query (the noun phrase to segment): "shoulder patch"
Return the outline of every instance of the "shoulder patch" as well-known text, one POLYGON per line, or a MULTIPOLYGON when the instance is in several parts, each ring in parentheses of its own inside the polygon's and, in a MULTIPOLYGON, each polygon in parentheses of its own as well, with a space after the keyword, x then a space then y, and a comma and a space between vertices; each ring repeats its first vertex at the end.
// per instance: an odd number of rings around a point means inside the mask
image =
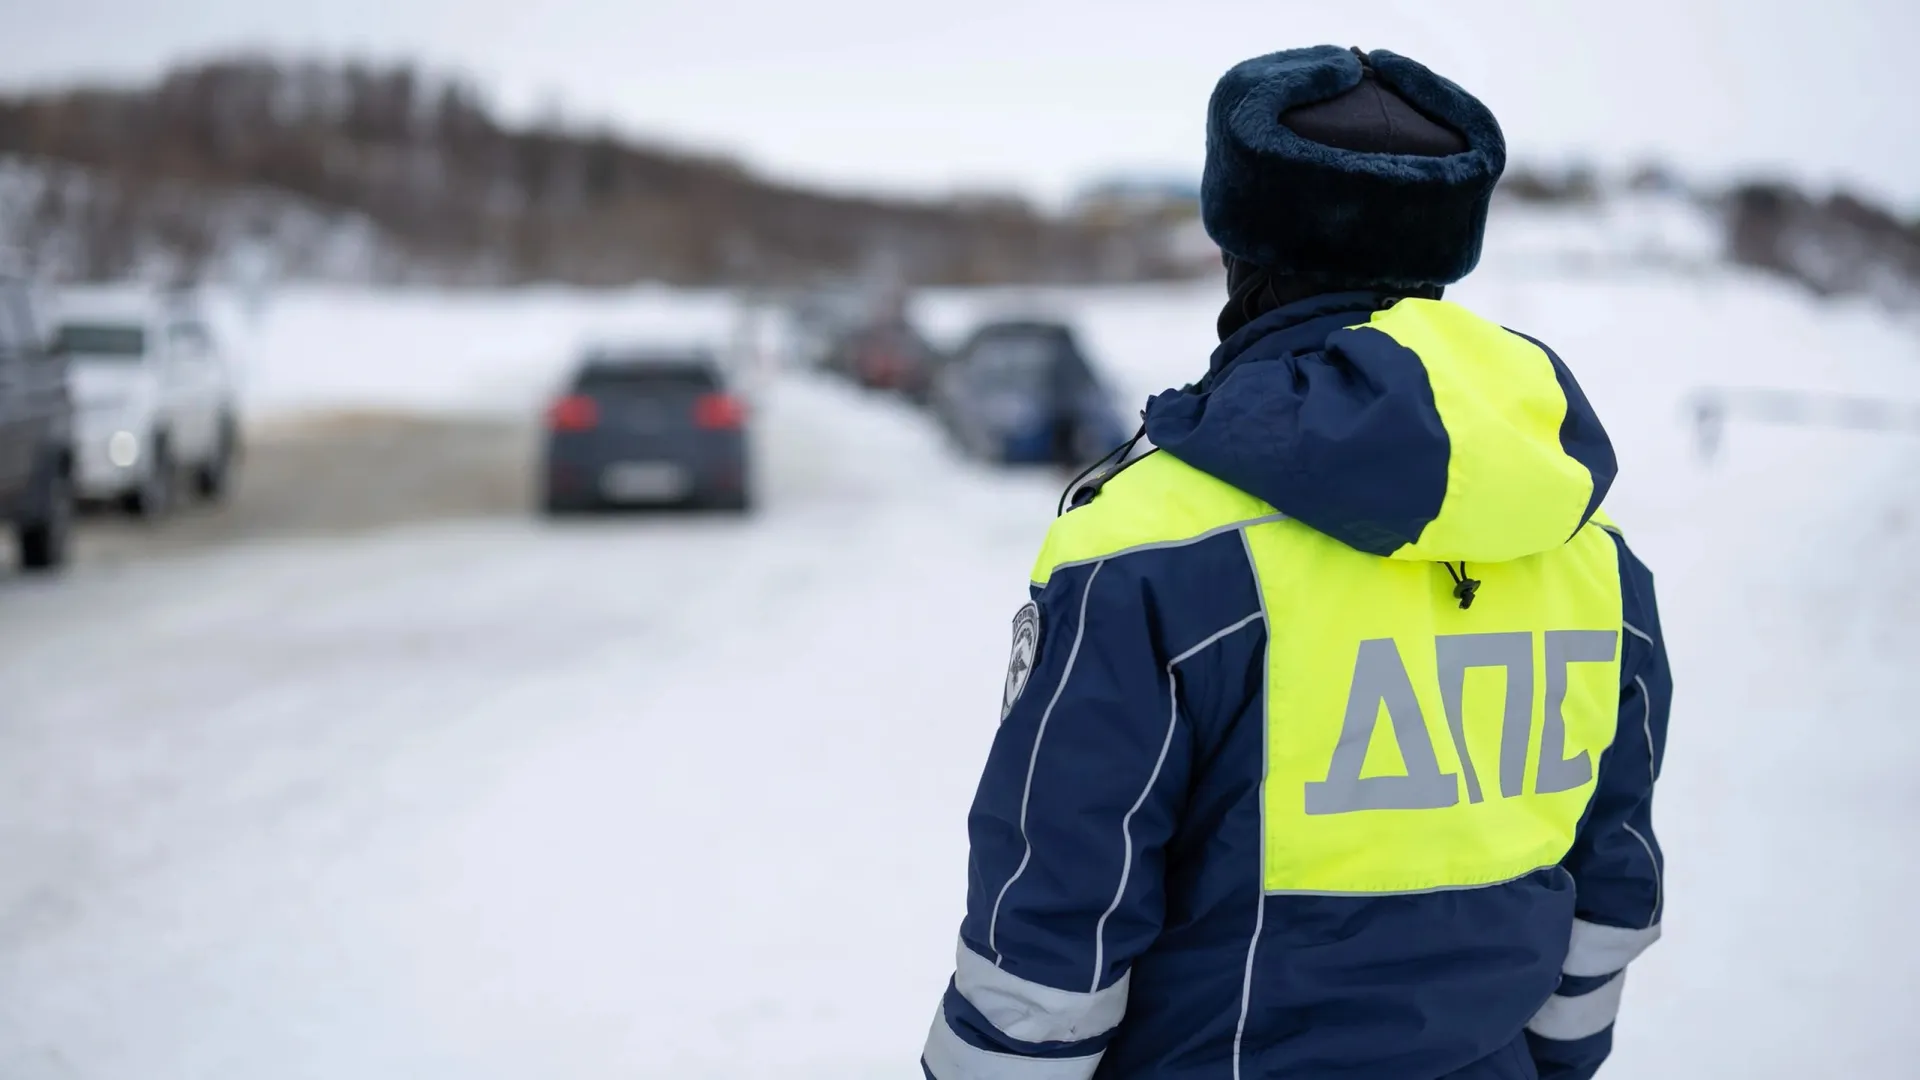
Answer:
POLYGON ((1036 658, 1039 633, 1039 608, 1035 602, 1030 601, 1017 611, 1012 623, 1012 649, 1004 685, 1001 721, 1005 720, 1027 683, 1036 658))

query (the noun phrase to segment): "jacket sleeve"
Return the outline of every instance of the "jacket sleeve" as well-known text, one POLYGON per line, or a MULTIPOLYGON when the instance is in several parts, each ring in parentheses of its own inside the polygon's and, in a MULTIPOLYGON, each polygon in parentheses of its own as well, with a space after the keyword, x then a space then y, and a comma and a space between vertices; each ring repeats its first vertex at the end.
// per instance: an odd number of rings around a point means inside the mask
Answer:
POLYGON ((1528 1026, 1528 1040, 1541 1080, 1591 1080, 1609 1054, 1627 966, 1660 936, 1663 907, 1663 858, 1651 821, 1652 794, 1664 756, 1672 683, 1658 617, 1651 575, 1616 533, 1621 565, 1624 618, 1620 708, 1615 740, 1602 759, 1597 788, 1574 845, 1563 863, 1576 885, 1576 915, 1559 988, 1528 1026))
POLYGON ((1145 583, 1120 560, 1062 569, 1033 594, 1039 613, 1038 647, 1029 678, 999 726, 969 817, 970 854, 967 912, 959 935, 957 965, 924 1050, 923 1070, 935 1080, 1085 1080, 1092 1075, 1127 1006, 1130 963, 1157 938, 1163 915, 1163 857, 1186 789, 1192 751, 1165 658, 1154 638, 1145 583))

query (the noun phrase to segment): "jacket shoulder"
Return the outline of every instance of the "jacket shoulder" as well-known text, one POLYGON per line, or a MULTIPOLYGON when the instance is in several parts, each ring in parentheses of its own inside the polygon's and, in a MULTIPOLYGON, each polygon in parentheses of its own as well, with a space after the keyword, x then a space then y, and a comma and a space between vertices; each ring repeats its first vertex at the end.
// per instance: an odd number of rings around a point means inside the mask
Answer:
POLYGON ((1179 460, 1165 451, 1156 451, 1130 465, 1103 485, 1094 499, 1055 518, 1033 570, 1032 582, 1043 586, 1057 570, 1133 552, 1185 546, 1250 523, 1283 518, 1271 505, 1179 460))

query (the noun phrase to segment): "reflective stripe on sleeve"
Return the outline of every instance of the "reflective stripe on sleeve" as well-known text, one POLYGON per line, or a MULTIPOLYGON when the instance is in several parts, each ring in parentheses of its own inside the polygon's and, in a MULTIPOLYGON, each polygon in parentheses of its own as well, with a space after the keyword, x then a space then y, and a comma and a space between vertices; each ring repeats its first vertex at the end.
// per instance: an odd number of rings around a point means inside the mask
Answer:
POLYGON ((1606 975, 1623 970, 1647 948, 1660 938, 1662 928, 1657 924, 1641 929, 1614 927, 1576 919, 1573 924, 1570 946, 1562 969, 1565 974, 1581 977, 1593 977, 1606 975))
POLYGON ((936 1015, 922 1058, 923 1065, 935 1080, 1091 1080, 1104 1051, 1086 1056, 1067 1058, 1038 1058, 992 1052, 972 1046, 955 1033, 947 1021, 944 1006, 936 1015))
POLYGON ((1130 972, 1109 987, 1090 993, 1056 989, 1014 976, 968 948, 962 941, 957 950, 955 987, 995 1028, 1011 1038, 1030 1043, 1079 1041, 1106 1033, 1118 1025, 1126 1009, 1130 980, 1130 972))
POLYGON ((1615 1022, 1622 995, 1625 977, 1622 973, 1589 994, 1570 997, 1553 995, 1527 1025, 1527 1030, 1543 1038, 1560 1041, 1569 1041, 1587 1038, 1600 1033, 1615 1022))

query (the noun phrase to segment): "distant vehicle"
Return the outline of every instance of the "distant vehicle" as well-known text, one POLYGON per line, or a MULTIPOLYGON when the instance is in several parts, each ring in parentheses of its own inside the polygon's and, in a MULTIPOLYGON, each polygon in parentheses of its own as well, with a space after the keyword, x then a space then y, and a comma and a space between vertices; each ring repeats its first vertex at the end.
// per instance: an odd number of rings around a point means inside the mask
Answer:
POLYGON ((705 353, 598 353, 587 356, 575 371, 565 392, 547 411, 543 504, 549 515, 620 506, 691 505, 745 512, 751 506, 746 406, 731 390, 715 358, 705 353))
POLYGON ((0 523, 12 528, 21 567, 30 571, 51 571, 67 562, 72 518, 73 414, 62 358, 50 348, 25 278, 0 268, 0 523))
POLYGON ((788 318, 792 359, 797 367, 810 369, 826 368, 835 349, 851 329, 870 319, 873 300, 862 290, 844 285, 837 288, 824 288, 803 292, 793 297, 788 304, 788 318))
POLYGON ((149 519, 160 519, 175 507, 179 484, 184 478, 198 497, 217 501, 230 490, 241 448, 236 389, 232 368, 198 309, 186 298, 157 292, 115 289, 74 291, 62 296, 54 346, 68 361, 70 383, 78 407, 76 489, 84 500, 116 502, 128 512, 149 519))
POLYGON ((1126 440, 1132 432, 1088 362, 1069 326, 1044 321, 993 322, 978 329, 940 374, 932 395, 932 411, 966 455, 984 461, 1007 464, 1055 464, 1067 467, 1088 464, 1126 440))
POLYGON ((870 321, 855 327, 842 335, 828 355, 827 367, 871 389, 896 391, 916 401, 926 401, 943 357, 903 316, 870 321))

